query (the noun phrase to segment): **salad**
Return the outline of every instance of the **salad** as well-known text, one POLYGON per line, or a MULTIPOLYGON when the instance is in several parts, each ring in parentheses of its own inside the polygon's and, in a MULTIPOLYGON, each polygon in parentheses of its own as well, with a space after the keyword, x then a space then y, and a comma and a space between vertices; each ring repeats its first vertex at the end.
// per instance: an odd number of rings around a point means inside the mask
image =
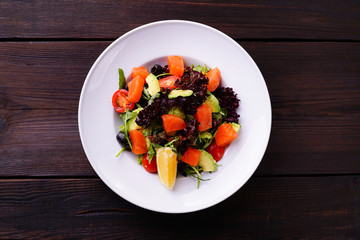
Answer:
POLYGON ((133 67, 131 74, 131 81, 127 82, 123 70, 119 68, 119 89, 113 94, 112 105, 122 119, 124 123, 116 137, 122 148, 118 155, 125 150, 130 151, 137 155, 138 163, 144 167, 147 172, 158 174, 161 183, 170 190, 174 187, 178 172, 184 176, 192 176, 196 178, 198 188, 201 181, 209 180, 202 177, 203 172, 215 172, 219 166, 217 162, 221 160, 227 147, 237 138, 240 129, 239 116, 236 111, 239 106, 239 100, 232 88, 221 87, 221 77, 220 70, 216 67, 211 69, 207 66, 185 66, 182 56, 167 56, 167 65, 163 66, 156 64, 149 71, 144 67, 133 67))

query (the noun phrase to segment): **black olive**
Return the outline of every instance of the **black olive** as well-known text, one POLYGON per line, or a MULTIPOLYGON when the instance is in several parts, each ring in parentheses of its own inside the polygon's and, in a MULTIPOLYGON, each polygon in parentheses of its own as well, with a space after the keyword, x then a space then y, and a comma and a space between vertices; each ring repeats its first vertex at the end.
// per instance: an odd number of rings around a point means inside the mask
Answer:
POLYGON ((164 73, 162 66, 158 64, 155 64, 151 69, 151 73, 155 75, 156 76, 161 74, 164 73))
POLYGON ((125 137, 124 133, 120 131, 117 135, 116 138, 120 145, 125 148, 125 150, 131 151, 130 145, 129 144, 126 138, 125 137))
POLYGON ((169 66, 167 65, 166 64, 163 68, 163 72, 165 73, 169 73, 169 66))

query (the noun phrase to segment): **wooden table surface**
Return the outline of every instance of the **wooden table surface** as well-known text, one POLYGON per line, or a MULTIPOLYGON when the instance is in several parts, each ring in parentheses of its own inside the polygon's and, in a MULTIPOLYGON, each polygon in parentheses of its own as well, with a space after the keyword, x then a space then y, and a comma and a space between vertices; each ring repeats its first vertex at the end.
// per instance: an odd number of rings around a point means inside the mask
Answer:
POLYGON ((47 239, 72 238, 104 239, 108 238, 133 239, 348 239, 360 239, 360 2, 355 0, 337 1, 326 0, 312 1, 216 1, 117 1, 99 0, 65 1, 43 0, 25 1, 1 0, 0 6, 0 239, 29 238, 47 239), (135 206, 112 192, 93 171, 84 153, 79 137, 77 115, 80 92, 88 71, 101 52, 115 39, 130 30, 147 23, 166 19, 185 19, 203 23, 223 31, 243 46, 253 58, 263 73, 270 94, 273 114, 272 132, 267 150, 258 169, 248 182, 232 196, 216 206, 198 212, 177 215, 156 213, 135 206))

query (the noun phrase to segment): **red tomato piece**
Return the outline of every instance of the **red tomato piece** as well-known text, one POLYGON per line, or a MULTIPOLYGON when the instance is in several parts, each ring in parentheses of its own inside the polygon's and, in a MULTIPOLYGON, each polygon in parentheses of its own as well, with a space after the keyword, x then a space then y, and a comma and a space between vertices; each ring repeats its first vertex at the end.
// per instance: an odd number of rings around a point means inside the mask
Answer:
POLYGON ((128 91, 124 89, 119 89, 121 90, 117 90, 113 95, 112 100, 112 104, 116 112, 120 113, 124 113, 126 110, 127 107, 130 110, 134 109, 135 103, 131 102, 128 97, 128 91))
POLYGON ((184 162, 192 166, 196 166, 198 165, 201 153, 201 151, 200 150, 189 147, 188 147, 187 151, 184 154, 181 159, 184 162))
POLYGON ((151 173, 156 173, 157 171, 156 155, 155 157, 154 155, 152 159, 149 164, 149 154, 144 154, 142 160, 142 165, 144 166, 145 170, 151 173))
POLYGON ((206 149, 207 152, 211 154, 216 162, 218 162, 223 156, 225 151, 225 147, 221 146, 217 146, 214 140, 206 149))
POLYGON ((212 126, 212 113, 210 105, 204 104, 197 108, 197 111, 195 115, 195 119, 199 122, 199 126, 198 127, 199 131, 205 131, 211 128, 212 126))
POLYGON ((219 146, 225 146, 229 145, 232 141, 236 139, 238 135, 230 123, 223 123, 223 124, 219 126, 215 136, 216 144, 219 146))
POLYGON ((175 86, 175 82, 177 79, 181 79, 177 76, 169 76, 159 79, 159 83, 160 87, 164 89, 168 88, 170 90, 175 89, 173 88, 177 88, 175 86))
POLYGON ((162 115, 163 125, 166 132, 169 133, 179 130, 184 129, 186 126, 186 124, 184 120, 178 116, 177 115, 169 114, 164 114, 166 115, 162 115))

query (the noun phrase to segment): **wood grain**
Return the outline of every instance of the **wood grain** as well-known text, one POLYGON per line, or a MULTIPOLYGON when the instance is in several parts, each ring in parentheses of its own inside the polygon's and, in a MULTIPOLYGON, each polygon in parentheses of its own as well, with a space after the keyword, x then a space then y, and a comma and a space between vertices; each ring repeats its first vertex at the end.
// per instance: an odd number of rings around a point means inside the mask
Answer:
POLYGON ((181 19, 195 21, 207 24, 220 30, 234 38, 239 39, 314 39, 360 40, 360 34, 360 4, 357 0, 335 1, 322 0, 318 1, 288 1, 284 0, 276 1, 236 1, 226 2, 218 0, 204 1, 179 1, 171 0, 157 1, 153 0, 145 1, 126 1, 94 0, 74 1, 66 0, 61 2, 53 0, 20 1, 2 0, 0 4, 0 15, 1 25, 0 38, 6 39, 29 38, 37 38, 41 39, 48 38, 115 38, 136 27, 150 22, 169 19, 181 19))
POLYGON ((95 174, 86 158, 82 147, 78 130, 76 111, 66 110, 50 110, 38 110, 12 111, 15 115, 6 116, 5 128, 3 128, 0 137, 0 157, 2 165, 0 172, 0 176, 73 176, 77 175, 88 176, 95 176, 95 174))
POLYGON ((272 43, 253 43, 244 45, 255 60, 263 74, 270 92, 273 114, 273 121, 271 137, 266 154, 258 172, 268 174, 272 172, 287 174, 289 169, 296 169, 297 173, 305 172, 314 174, 335 172, 340 173, 359 173, 360 167, 360 150, 359 146, 360 140, 360 57, 355 53, 360 51, 360 45, 356 43, 290 43, 286 44, 272 43))
POLYGON ((191 238, 206 239, 263 239, 269 236, 276 239, 356 239, 360 233, 360 176, 345 176, 341 177, 254 177, 242 188, 227 200, 209 209, 190 214, 172 215, 156 213, 137 207, 119 197, 105 186, 99 179, 42 179, 0 180, 0 207, 1 211, 0 226, 0 238, 33 238, 50 239, 65 238, 108 239, 112 238, 125 239, 186 239, 191 238))
POLYGON ((81 88, 86 75, 96 58, 107 45, 97 42, 85 44, 81 42, 67 42, 57 43, 31 42, 29 43, 0 43, 0 54, 0 81, 0 157, 2 164, 1 176, 47 176, 62 175, 73 176, 79 174, 83 176, 95 175, 87 160, 81 145, 77 122, 77 111, 81 88))
MULTIPOLYGON (((357 145, 360 141, 360 57, 355 53, 360 51, 360 46, 355 43, 300 43, 294 42, 268 43, 240 42, 257 63, 263 74, 271 96, 273 112, 273 126, 269 146, 256 175, 299 174, 349 174, 360 173, 360 149, 357 145)), ((81 88, 86 75, 96 58, 110 42, 24 42, 20 43, 0 43, 0 160, 2 164, 0 176, 90 176, 94 175, 81 147, 77 124, 77 109, 81 88)))

